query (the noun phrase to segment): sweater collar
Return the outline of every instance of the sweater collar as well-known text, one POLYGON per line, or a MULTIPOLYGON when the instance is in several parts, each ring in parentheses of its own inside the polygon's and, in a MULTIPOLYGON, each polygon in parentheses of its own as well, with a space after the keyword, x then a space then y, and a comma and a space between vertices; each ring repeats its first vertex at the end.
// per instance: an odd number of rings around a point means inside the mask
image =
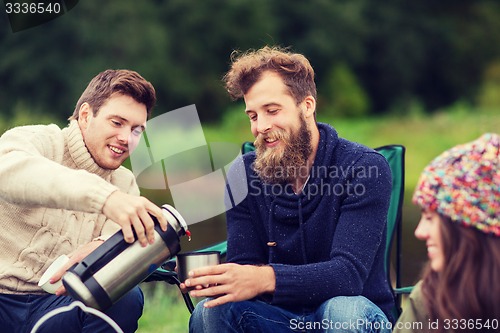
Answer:
POLYGON ((105 178, 111 174, 114 171, 102 168, 96 163, 85 145, 81 131, 77 121, 75 120, 71 120, 68 126, 64 129, 67 140, 68 149, 71 157, 75 164, 78 169, 82 169, 99 176, 105 178))
POLYGON ((320 138, 316 155, 314 160, 313 167, 323 166, 326 165, 326 161, 329 161, 338 142, 338 134, 336 130, 330 125, 325 123, 318 123, 317 124, 320 135, 320 138))
POLYGON ((320 134, 320 139, 313 166, 314 170, 311 171, 309 180, 306 184, 303 192, 297 194, 293 193, 290 186, 285 186, 281 184, 261 184, 265 187, 264 192, 272 194, 264 197, 269 206, 276 205, 274 212, 275 217, 279 219, 295 221, 297 217, 297 201, 300 201, 301 211, 306 214, 310 214, 319 203, 321 199, 321 195, 311 195, 309 186, 321 188, 322 179, 329 177, 324 167, 330 165, 335 148, 338 143, 338 135, 336 131, 332 126, 322 123, 317 123, 320 134))

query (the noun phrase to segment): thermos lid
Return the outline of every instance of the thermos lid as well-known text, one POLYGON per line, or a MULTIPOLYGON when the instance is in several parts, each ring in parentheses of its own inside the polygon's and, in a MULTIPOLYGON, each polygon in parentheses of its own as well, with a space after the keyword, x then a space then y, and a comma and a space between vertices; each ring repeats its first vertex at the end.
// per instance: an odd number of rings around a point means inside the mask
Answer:
POLYGON ((188 227, 186 222, 179 212, 173 207, 171 205, 165 204, 161 206, 163 207, 162 208, 166 210, 173 215, 180 225, 188 235, 188 227))

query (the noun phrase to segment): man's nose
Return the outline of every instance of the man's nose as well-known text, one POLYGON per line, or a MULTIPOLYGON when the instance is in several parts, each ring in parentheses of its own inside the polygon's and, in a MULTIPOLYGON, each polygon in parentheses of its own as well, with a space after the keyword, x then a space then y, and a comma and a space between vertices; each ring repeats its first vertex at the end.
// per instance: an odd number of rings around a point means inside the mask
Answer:
POLYGON ((130 137, 132 133, 132 130, 126 127, 124 127, 118 130, 117 137, 118 141, 125 144, 128 143, 130 137))
POLYGON ((271 120, 264 116, 262 117, 260 117, 257 121, 257 131, 260 133, 265 133, 269 131, 272 127, 272 125, 271 120))

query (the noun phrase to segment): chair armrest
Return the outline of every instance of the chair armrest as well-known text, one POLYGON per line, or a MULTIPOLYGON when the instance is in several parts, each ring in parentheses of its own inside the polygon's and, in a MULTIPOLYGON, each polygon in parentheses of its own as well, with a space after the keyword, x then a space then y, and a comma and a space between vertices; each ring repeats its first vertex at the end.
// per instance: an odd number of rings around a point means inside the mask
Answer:
POLYGON ((157 268, 154 272, 145 279, 144 282, 163 281, 173 285, 179 285, 179 281, 177 277, 177 273, 174 271, 166 270, 162 268, 157 268))
POLYGON ((404 294, 410 294, 414 288, 414 286, 408 286, 406 287, 395 288, 394 291, 394 292, 399 295, 404 294))

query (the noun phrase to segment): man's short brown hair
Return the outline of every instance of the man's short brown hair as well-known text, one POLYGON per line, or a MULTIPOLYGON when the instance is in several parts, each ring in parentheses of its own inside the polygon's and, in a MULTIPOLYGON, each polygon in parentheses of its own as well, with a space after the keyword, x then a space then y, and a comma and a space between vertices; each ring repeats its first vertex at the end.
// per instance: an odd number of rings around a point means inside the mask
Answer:
POLYGON ((88 103, 93 111, 93 115, 96 116, 99 110, 106 101, 114 94, 120 94, 131 97, 137 102, 145 105, 147 110, 148 119, 156 102, 156 94, 153 85, 136 72, 129 70, 113 70, 109 69, 100 73, 92 79, 85 90, 82 94, 77 103, 73 114, 69 119, 78 119, 79 115, 79 109, 83 103, 88 103))
POLYGON ((242 97, 260 78, 265 71, 271 71, 277 73, 281 77, 288 88, 291 95, 298 104, 304 100, 307 96, 312 96, 316 99, 317 95, 313 69, 306 57, 301 54, 290 52, 286 49, 278 47, 272 47, 266 46, 258 50, 251 50, 245 53, 241 53, 234 51, 231 56, 232 65, 230 69, 226 74, 223 79, 226 88, 230 96, 235 100, 242 97))

